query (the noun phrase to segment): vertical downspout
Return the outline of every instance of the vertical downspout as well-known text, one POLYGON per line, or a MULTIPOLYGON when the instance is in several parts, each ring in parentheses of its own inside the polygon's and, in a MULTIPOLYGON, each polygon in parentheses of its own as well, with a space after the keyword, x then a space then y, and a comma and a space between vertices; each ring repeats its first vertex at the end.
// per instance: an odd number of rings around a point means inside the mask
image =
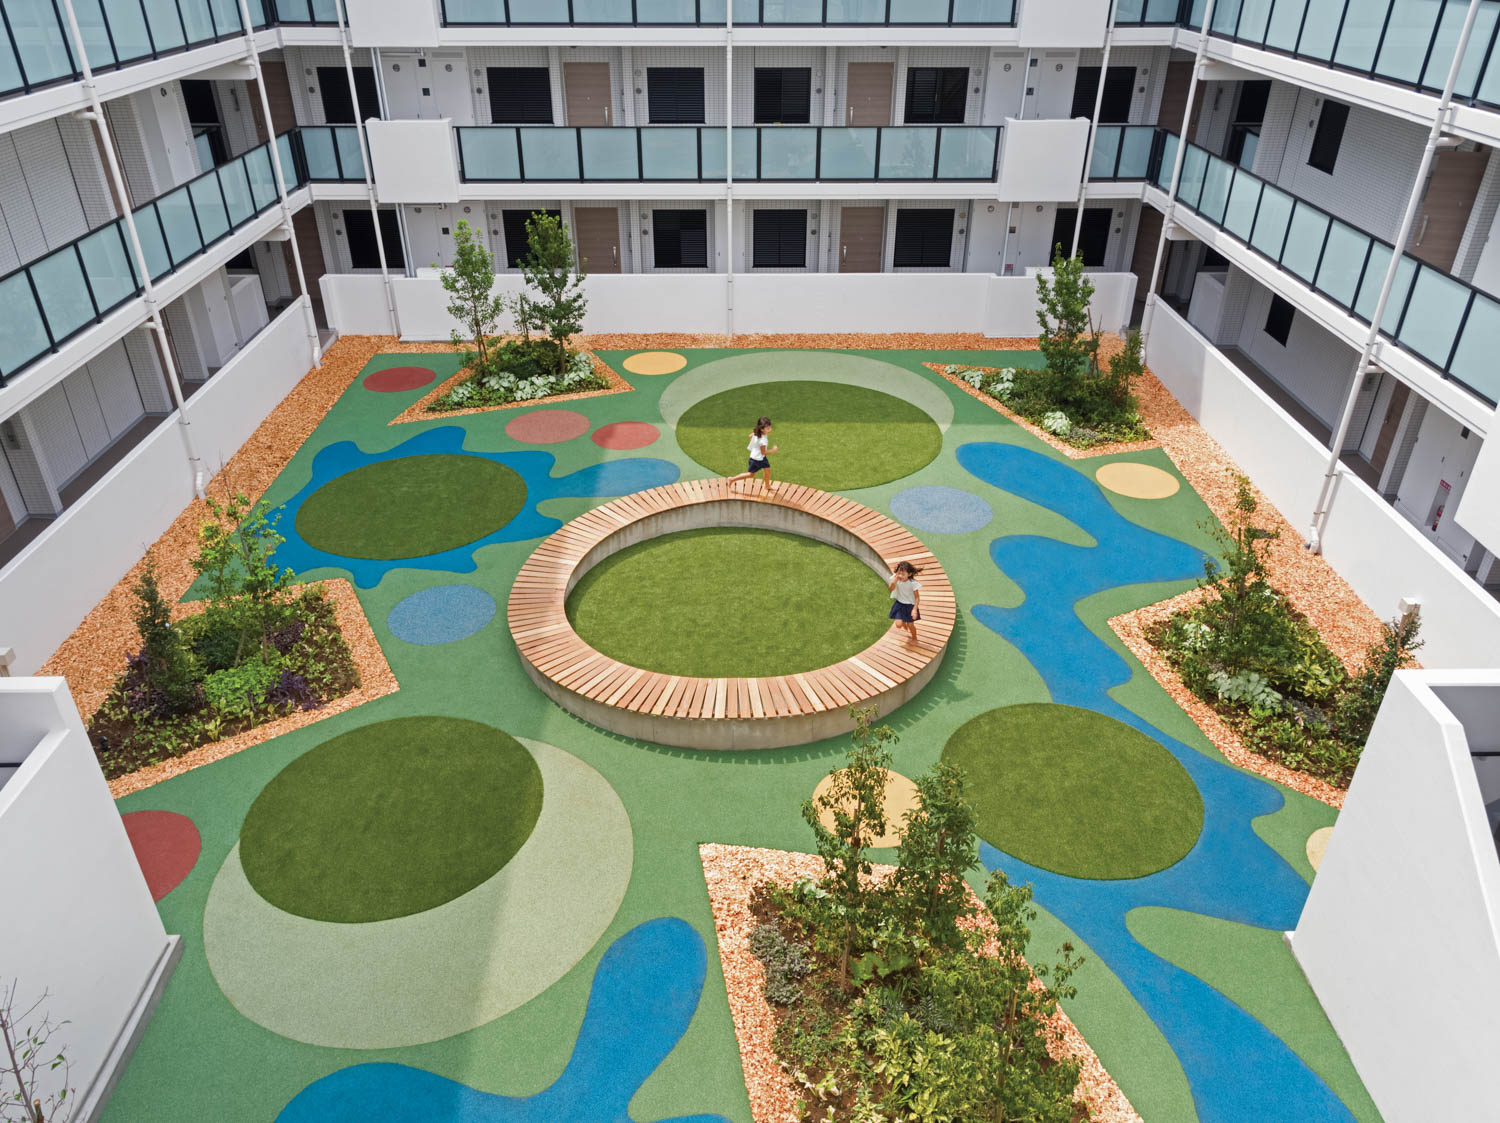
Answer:
POLYGON ((1349 429, 1363 378, 1379 344, 1380 326, 1419 208, 1432 162, 1448 115, 1456 83, 1480 5, 1480 0, 1470 0, 1443 92, 1439 101, 1398 232, 1394 240, 1394 250, 1387 267, 1378 299, 1336 430, 1332 438, 1329 457, 1316 506, 1311 519, 1307 547, 1315 553, 1320 552, 1323 528, 1332 505, 1343 445, 1349 429))
POLYGON ((1159 283, 1186 152, 1190 140, 1188 133, 1197 89, 1202 73, 1214 7, 1214 0, 1207 0, 1201 26, 1200 37, 1189 85, 1172 175, 1169 185, 1167 206, 1163 216, 1140 332, 1143 350, 1148 339, 1155 307, 1158 300, 1156 290, 1159 283))
POLYGON ((1069 256, 1077 256, 1081 235, 1081 229, 1092 160, 1095 148, 1105 82, 1107 76, 1115 26, 1117 0, 1111 0, 1109 8, 1100 69, 1100 74, 1093 111, 1079 192, 1072 243, 1069 256))
POLYGON ((367 154, 367 134, 359 105, 351 54, 350 33, 346 21, 344 0, 335 0, 335 7, 340 33, 347 79, 351 100, 355 110, 357 136, 360 150, 362 170, 376 242, 392 335, 399 337, 400 333, 393 288, 388 267, 380 221, 376 195, 367 154))
POLYGON ((253 70, 269 138, 268 146, 281 204, 283 227, 291 245, 296 273, 302 297, 305 322, 309 340, 312 366, 320 369, 322 351, 311 300, 308 292, 302 260, 296 237, 279 148, 274 130, 273 119, 253 28, 249 13, 247 0, 237 0, 246 36, 247 54, 253 70))
POLYGON ((82 78, 82 85, 90 106, 87 116, 98 124, 99 142, 104 151, 115 191, 121 202, 121 215, 128 234, 135 267, 141 279, 143 300, 148 312, 150 327, 157 335, 169 390, 175 403, 179 426, 192 475, 192 486, 197 497, 204 497, 204 467, 193 441, 186 400, 182 392, 172 347, 164 325, 149 267, 134 219, 130 196, 115 149, 114 140, 99 99, 72 0, 61 0, 82 78))
MULTIPOLYGON (((998 171, 997 173, 997 200, 1005 205, 1005 232, 1003 238, 1001 255, 1002 259, 999 272, 1003 277, 1008 261, 1008 250, 1015 202, 1001 199, 998 188, 998 171)), ((1024 120, 1028 85, 1030 78, 1032 51, 1028 48, 1023 65, 1020 100, 1015 120, 1024 120)), ((1003 165, 1005 154, 1002 146, 1001 160, 1003 165)))
POLYGON ((726 151, 726 245, 725 249, 726 267, 726 339, 734 336, 734 265, 733 258, 735 250, 733 208, 733 46, 733 0, 726 0, 726 124, 725 129, 726 151))

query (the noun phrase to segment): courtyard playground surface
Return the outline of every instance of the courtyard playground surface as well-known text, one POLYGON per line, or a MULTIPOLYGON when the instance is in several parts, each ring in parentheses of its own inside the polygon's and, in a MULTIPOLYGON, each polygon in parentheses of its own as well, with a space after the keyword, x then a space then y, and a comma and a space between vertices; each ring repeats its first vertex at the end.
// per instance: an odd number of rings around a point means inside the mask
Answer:
MULTIPOLYGON (((923 364, 1037 365, 1036 352, 686 350, 661 356, 599 351, 633 391, 393 426, 390 421, 457 368, 452 354, 377 354, 267 491, 287 540, 277 558, 304 578, 349 577, 401 689, 121 799, 168 930, 183 934, 186 952, 105 1116, 114 1121, 637 1121, 752 1120, 697 846, 705 842, 810 850, 799 806, 843 756, 845 739, 748 754, 667 749, 601 732, 554 707, 524 674, 502 611, 514 576, 541 537, 612 495, 742 469, 748 424, 761 412, 774 417, 777 477, 843 493, 911 528, 937 556, 957 591, 961 618, 936 679, 894 714, 896 771, 914 777, 945 755, 967 769, 981 825, 983 863, 1037 889, 1032 954, 1044 962, 1067 940, 1086 957, 1068 1013, 1145 1120, 1373 1120, 1379 1117, 1280 937, 1295 924, 1312 875, 1307 840, 1335 818, 1328 806, 1229 765, 1110 631, 1107 619, 1185 590, 1202 570, 1212 514, 1159 448, 1071 461, 923 364)), ((655 555, 625 555, 575 596, 577 612, 599 634, 665 666, 739 656, 758 663, 720 673, 771 674, 803 634, 849 652, 868 640, 840 619, 867 601, 832 581, 833 614, 806 600, 777 610, 736 589, 735 610, 767 617, 754 643, 713 646, 693 626, 756 551, 708 534, 655 555)), ((778 543, 769 555, 789 575, 824 564, 825 550, 778 543)))

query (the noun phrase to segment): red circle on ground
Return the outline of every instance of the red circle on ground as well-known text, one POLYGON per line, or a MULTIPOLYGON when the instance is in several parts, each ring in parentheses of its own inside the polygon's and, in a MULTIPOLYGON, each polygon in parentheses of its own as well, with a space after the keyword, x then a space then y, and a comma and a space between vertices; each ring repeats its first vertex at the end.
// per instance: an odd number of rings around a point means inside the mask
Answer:
POLYGON ((634 421, 627 421, 608 424, 601 427, 592 434, 592 441, 602 448, 616 450, 627 450, 638 449, 651 444, 659 438, 660 432, 657 427, 649 423, 634 421))
POLYGON ((399 366, 374 372, 365 377, 363 387, 374 392, 391 393, 413 390, 430 384, 436 377, 435 371, 429 368, 416 366, 399 366))
POLYGON ((508 423, 505 430, 508 436, 515 440, 526 443, 547 444, 564 442, 580 436, 590 428, 590 420, 583 414, 567 410, 548 409, 531 412, 515 418, 508 423))
POLYGON ((125 813, 122 820, 153 899, 158 902, 184 880, 194 867, 201 850, 201 839, 195 824, 186 816, 166 811, 149 810, 125 813))

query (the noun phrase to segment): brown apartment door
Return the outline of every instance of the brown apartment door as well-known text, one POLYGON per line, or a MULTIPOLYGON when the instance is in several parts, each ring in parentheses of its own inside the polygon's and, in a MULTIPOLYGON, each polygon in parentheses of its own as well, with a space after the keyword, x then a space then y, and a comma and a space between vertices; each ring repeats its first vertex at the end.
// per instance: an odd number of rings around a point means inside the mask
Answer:
POLYGON ((1131 270, 1137 278, 1135 303, 1139 305, 1144 303, 1147 298, 1162 225, 1162 214, 1152 207, 1142 206, 1132 257, 1131 270))
POLYGON ((894 64, 889 62, 850 62, 847 69, 846 92, 846 126, 890 126, 892 112, 894 64))
POLYGON ((843 206, 840 215, 840 250, 837 271, 841 273, 880 272, 882 267, 885 212, 883 207, 843 206))
POLYGON ((1406 384, 1398 382, 1393 389, 1372 452, 1370 463, 1378 471, 1383 471, 1409 397, 1409 389, 1406 384))
POLYGON ((597 127, 612 126, 610 66, 607 62, 564 63, 564 79, 567 121, 568 126, 597 127))
MULTIPOLYGON (((1183 114, 1186 107, 1193 66, 1192 62, 1168 62, 1158 114, 1158 124, 1175 134, 1181 130, 1183 114)), ((1201 84, 1196 96, 1188 131, 1189 139, 1193 141, 1206 90, 1201 84)))
MULTIPOLYGON (((266 60, 262 62, 261 67, 267 98, 270 105, 273 131, 278 135, 296 127, 295 110, 286 66, 284 62, 266 60)), ((258 140, 262 143, 268 139, 262 107, 258 94, 252 92, 250 99, 258 140)))
POLYGON ((615 274, 621 272, 619 245, 619 224, 617 208, 611 207, 575 208, 573 212, 574 239, 579 256, 587 273, 598 274, 615 274))
POLYGON ((1446 271, 1452 269, 1489 157, 1489 149, 1481 149, 1471 152, 1445 150, 1436 155, 1412 238, 1411 253, 1428 264, 1446 271))

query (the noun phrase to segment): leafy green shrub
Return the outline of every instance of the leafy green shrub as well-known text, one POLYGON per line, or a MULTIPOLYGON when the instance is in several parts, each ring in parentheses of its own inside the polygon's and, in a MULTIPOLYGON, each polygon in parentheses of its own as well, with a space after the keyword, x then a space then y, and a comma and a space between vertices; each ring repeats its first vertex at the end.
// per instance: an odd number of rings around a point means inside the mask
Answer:
POLYGON ((796 1001, 800 994, 799 982, 810 973, 811 967, 801 949, 787 940, 776 924, 762 923, 753 930, 749 942, 750 949, 763 965, 765 978, 763 992, 768 1001, 776 1005, 787 1006, 796 1001))
POLYGON ((1270 714, 1279 713, 1283 707, 1282 696, 1264 679, 1255 671, 1246 671, 1231 675, 1222 670, 1215 670, 1209 674, 1210 685, 1216 695, 1225 703, 1242 705, 1252 710, 1270 714))
POLYGON ((429 410, 439 412, 499 405, 568 393, 575 393, 608 388, 608 381, 596 373, 589 355, 582 352, 570 353, 561 374, 557 373, 555 353, 547 340, 517 340, 491 345, 486 362, 470 361, 470 376, 428 406, 429 410))
POLYGON ((229 720, 253 717, 263 703, 267 692, 280 679, 283 668, 278 661, 269 662, 257 657, 229 668, 211 673, 203 680, 204 703, 215 716, 229 720))

